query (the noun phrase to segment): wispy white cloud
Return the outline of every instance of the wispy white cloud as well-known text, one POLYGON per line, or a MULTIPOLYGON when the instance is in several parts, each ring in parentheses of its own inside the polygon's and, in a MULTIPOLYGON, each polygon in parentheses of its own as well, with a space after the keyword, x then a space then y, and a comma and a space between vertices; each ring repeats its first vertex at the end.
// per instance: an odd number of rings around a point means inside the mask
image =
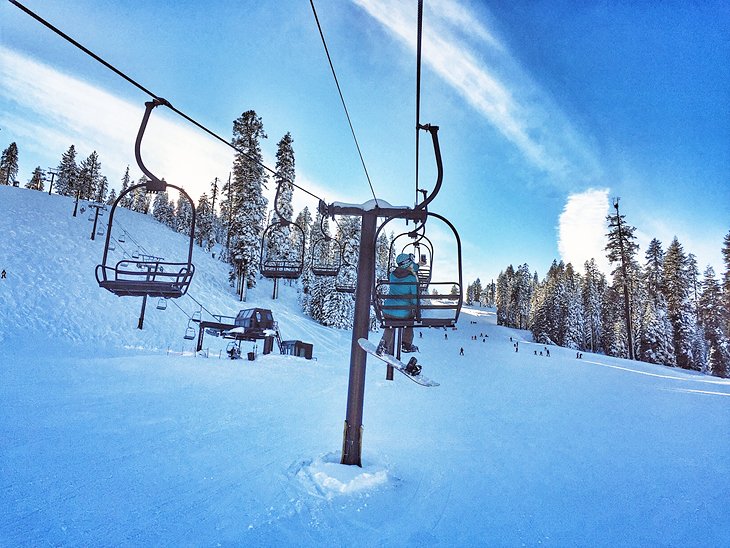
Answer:
MULTIPOLYGON (((585 182, 594 180, 600 175, 601 169, 595 154, 550 97, 525 73, 507 49, 485 25, 455 0, 443 0, 436 3, 432 13, 424 21, 424 62, 429 66, 522 153, 531 164, 549 175, 553 183, 568 188, 577 181, 585 182)), ((414 52, 416 47, 416 14, 412 5, 396 0, 352 0, 414 52)))
MULTIPOLYGON (((23 150, 45 151, 47 157, 57 158, 51 165, 56 165, 61 155, 73 143, 82 159, 94 150, 99 153, 103 171, 115 187, 129 164, 135 177, 141 176, 134 159, 134 144, 144 108, 142 99, 137 105, 126 101, 98 87, 66 74, 10 49, 0 46, 0 100, 6 107, 0 110, 0 123, 23 138, 23 150)), ((152 172, 172 183, 185 187, 194 199, 207 190, 214 176, 223 177, 229 172, 232 162, 232 151, 171 114, 162 106, 154 111, 143 142, 143 160, 152 172)))
POLYGON ((583 192, 573 194, 568 197, 562 212, 559 217, 558 230, 558 249, 562 260, 566 263, 571 262, 576 269, 581 270, 584 263, 591 258, 595 259, 600 270, 606 274, 610 271, 608 262, 605 256, 606 235, 607 229, 605 219, 609 212, 608 189, 589 189, 583 192))

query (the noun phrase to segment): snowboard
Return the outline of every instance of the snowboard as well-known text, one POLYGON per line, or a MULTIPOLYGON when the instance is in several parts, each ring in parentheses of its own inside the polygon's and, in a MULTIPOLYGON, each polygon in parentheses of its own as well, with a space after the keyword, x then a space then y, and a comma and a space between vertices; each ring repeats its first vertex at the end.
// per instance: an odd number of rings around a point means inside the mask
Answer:
POLYGON ((385 353, 378 355, 376 351, 378 347, 366 338, 359 338, 358 343, 361 348, 369 354, 375 357, 394 368, 414 382, 422 386, 431 387, 439 386, 439 383, 431 380, 421 374, 414 376, 407 373, 405 364, 393 356, 385 353))

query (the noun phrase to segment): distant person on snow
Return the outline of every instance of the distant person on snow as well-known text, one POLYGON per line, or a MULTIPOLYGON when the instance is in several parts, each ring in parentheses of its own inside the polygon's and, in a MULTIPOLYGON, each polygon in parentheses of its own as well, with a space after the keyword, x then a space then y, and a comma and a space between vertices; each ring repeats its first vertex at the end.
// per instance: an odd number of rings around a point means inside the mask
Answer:
MULTIPOLYGON (((382 314, 387 318, 406 320, 414 318, 416 313, 418 289, 418 280, 416 274, 418 270, 418 264, 414 262, 414 254, 399 254, 396 259, 397 267, 389 274, 389 296, 384 299, 385 308, 382 314)), ((401 350, 405 352, 418 352, 418 347, 413 344, 414 333, 412 325, 403 328, 403 334, 401 350)), ((390 327, 384 329, 383 335, 377 349, 379 355, 390 350, 393 346, 394 334, 394 329, 390 327)), ((421 366, 415 364, 415 360, 411 359, 406 370, 409 374, 416 375, 420 374, 421 366)))
POLYGON ((6 279, 6 271, 3 269, 0 275, 1 280, 2 279, 6 279))
POLYGON ((460 349, 460 355, 464 356, 462 355, 464 355, 464 350, 462 346, 460 349))

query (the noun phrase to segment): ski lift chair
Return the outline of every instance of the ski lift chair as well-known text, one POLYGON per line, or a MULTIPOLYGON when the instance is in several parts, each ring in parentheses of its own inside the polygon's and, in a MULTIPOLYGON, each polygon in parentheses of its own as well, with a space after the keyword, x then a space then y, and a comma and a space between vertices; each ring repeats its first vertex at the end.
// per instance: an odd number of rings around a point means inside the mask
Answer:
POLYGON ((167 306, 167 299, 165 298, 159 298, 156 307, 159 310, 166 310, 167 306))
POLYGON ((267 227, 262 235, 260 259, 260 271, 263 276, 274 279, 295 279, 301 276, 304 265, 305 243, 305 235, 303 229, 295 223, 285 219, 278 209, 278 201, 282 185, 279 183, 274 201, 274 210, 277 219, 267 227), (282 242, 287 242, 291 244, 288 250, 278 249, 282 242))
POLYGON ((342 249, 342 267, 338 275, 335 280, 335 290, 340 293, 355 294, 357 285, 356 280, 357 276, 356 272, 351 272, 352 276, 348 282, 343 275, 350 269, 356 269, 356 266, 349 261, 348 257, 352 258, 355 252, 352 246, 349 242, 345 242, 341 249, 342 249))
POLYGON ((326 277, 335 277, 340 271, 343 264, 342 249, 338 241, 330 236, 324 235, 325 236, 312 244, 311 253, 311 262, 310 269, 314 275, 326 277), (335 249, 331 249, 333 245, 335 249))
POLYGON ((326 215, 320 216, 320 231, 321 237, 312 243, 310 251, 311 258, 310 269, 315 276, 330 277, 336 277, 343 265, 343 248, 338 240, 329 235, 324 226, 326 215))
MULTIPOLYGON (((454 237, 454 266, 456 270, 456 280, 452 279, 443 281, 430 278, 427 284, 421 283, 420 278, 418 284, 410 282, 392 282, 388 279, 382 280, 375 280, 375 286, 373 292, 373 303, 377 318, 381 327, 455 327, 462 305, 462 287, 461 244, 458 233, 453 225, 445 217, 428 211, 427 217, 439 220, 450 229, 454 237), (390 289, 398 285, 418 285, 414 292, 416 303, 410 310, 411 318, 393 318, 390 311, 403 309, 404 295, 393 296, 390 289)), ((391 244, 391 256, 394 254, 396 237, 391 244)), ((380 225, 378 232, 382 230, 392 218, 380 225)))
POLYGON ((157 99, 145 103, 146 108, 135 143, 135 154, 138 165, 147 178, 146 182, 134 185, 119 194, 110 211, 106 234, 106 241, 102 261, 96 268, 95 274, 99 286, 118 296, 148 296, 162 298, 179 298, 187 292, 195 270, 192 260, 194 243, 196 215, 194 202, 182 188, 165 182, 164 179, 159 179, 147 169, 142 160, 140 151, 142 138, 152 109, 162 104, 169 104, 163 99, 157 99), (120 201, 128 194, 143 187, 147 192, 164 192, 170 187, 177 190, 189 202, 192 216, 190 227, 187 260, 178 262, 164 262, 160 259, 152 260, 140 260, 138 251, 131 259, 124 259, 113 265, 109 263, 109 255, 114 216, 120 201))
POLYGON ((418 263, 419 269, 417 273, 417 277, 421 285, 427 286, 431 281, 431 269, 433 262, 433 243, 423 234, 415 236, 415 241, 405 245, 402 249, 401 253, 411 253, 414 257, 414 261, 418 263))
POLYGON ((186 340, 194 340, 196 335, 196 332, 194 328, 191 324, 192 320, 188 320, 188 324, 183 338, 186 340))

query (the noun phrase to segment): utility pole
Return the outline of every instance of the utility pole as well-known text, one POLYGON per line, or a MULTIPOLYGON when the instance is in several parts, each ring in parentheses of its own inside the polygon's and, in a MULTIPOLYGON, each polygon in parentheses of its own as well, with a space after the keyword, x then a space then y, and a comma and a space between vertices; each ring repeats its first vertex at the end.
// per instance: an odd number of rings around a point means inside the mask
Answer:
POLYGON ((74 208, 72 215, 74 217, 78 216, 77 215, 78 206, 80 195, 80 188, 77 188, 75 201, 74 208))
POLYGON ((100 214, 100 210, 105 209, 107 205, 99 203, 93 203, 88 205, 89 208, 94 208, 95 210, 94 222, 93 225, 90 238, 91 240, 95 240, 95 236, 97 227, 98 218, 100 214))
POLYGON ((54 180, 55 176, 59 173, 57 168, 51 168, 49 167, 46 172, 51 174, 51 180, 50 182, 48 194, 51 195, 54 180))
POLYGON ((619 202, 620 198, 616 197, 613 204, 616 211, 617 224, 619 240, 619 247, 621 259, 621 265, 623 281, 624 306, 625 312, 625 318, 628 343, 628 352, 630 361, 634 359, 634 353, 632 332, 631 319, 631 311, 626 262, 623 240, 623 236, 621 224, 621 217, 619 213, 619 202))

